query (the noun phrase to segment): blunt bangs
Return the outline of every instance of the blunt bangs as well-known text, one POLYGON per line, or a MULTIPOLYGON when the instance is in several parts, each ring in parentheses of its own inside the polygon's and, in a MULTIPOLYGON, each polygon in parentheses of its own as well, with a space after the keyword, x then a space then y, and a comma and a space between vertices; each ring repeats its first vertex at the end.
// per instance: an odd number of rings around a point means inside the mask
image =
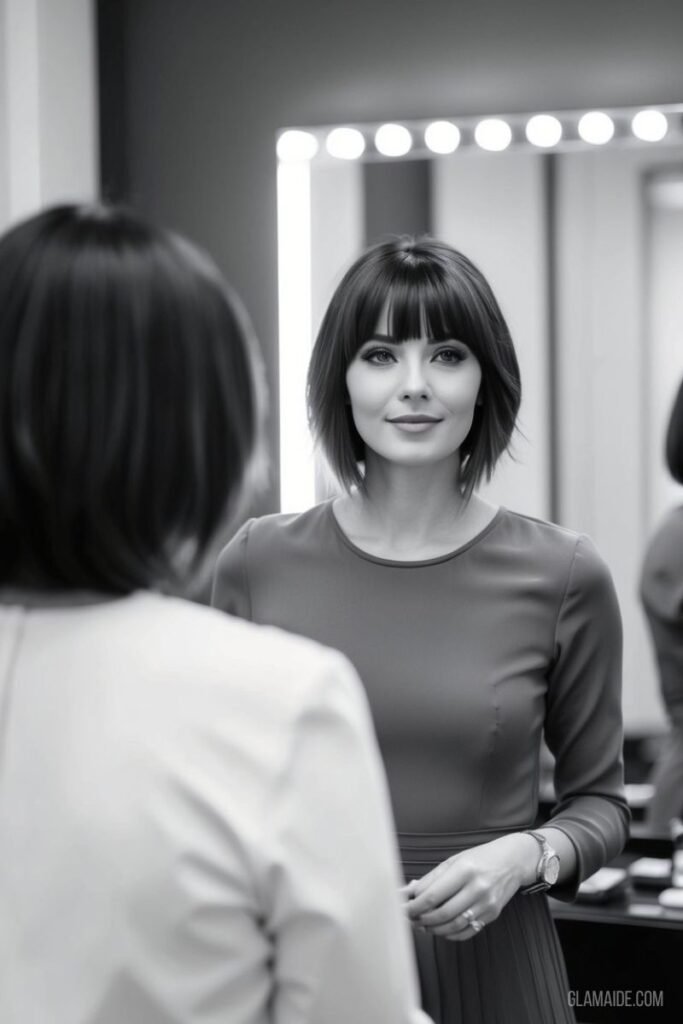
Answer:
POLYGON ((8 232, 0 241, 0 581, 36 581, 48 587, 84 587, 115 592, 182 582, 182 575, 196 567, 239 490, 259 437, 262 405, 254 375, 252 332, 245 313, 207 256, 183 240, 116 208, 63 206, 46 211, 8 232))
POLYGON ((348 332, 344 338, 344 351, 350 363, 363 343, 374 334, 381 315, 386 309, 388 333, 394 340, 401 342, 426 335, 438 340, 457 339, 468 345, 479 360, 485 351, 485 328, 478 310, 470 295, 450 288, 445 274, 439 272, 439 268, 426 263, 412 264, 406 262, 397 266, 381 262, 372 276, 359 281, 358 293, 351 298, 348 332), (356 305, 355 317, 353 309, 354 301, 356 305))
POLYGON ((477 407, 472 428, 462 447, 461 482, 467 496, 482 478, 490 478, 498 458, 509 446, 521 400, 519 367, 507 324, 486 279, 468 258, 445 243, 429 238, 405 238, 373 246, 352 265, 335 291, 325 315, 313 350, 308 379, 309 417, 313 431, 344 487, 362 486, 363 443, 355 428, 346 393, 346 371, 362 345, 375 333, 379 319, 386 310, 388 335, 400 342, 426 335, 437 340, 458 339, 469 347, 482 367, 482 405, 477 407))

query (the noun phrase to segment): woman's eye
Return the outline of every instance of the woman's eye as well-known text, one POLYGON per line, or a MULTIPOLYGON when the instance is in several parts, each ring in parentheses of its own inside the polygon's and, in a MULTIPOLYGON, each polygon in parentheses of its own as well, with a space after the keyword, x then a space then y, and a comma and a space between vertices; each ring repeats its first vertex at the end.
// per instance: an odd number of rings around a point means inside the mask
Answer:
POLYGON ((447 348, 441 349, 433 356, 434 360, 449 364, 457 364, 463 361, 466 357, 464 352, 453 348, 447 348))
POLYGON ((372 364, 379 365, 386 365, 396 360, 390 350, 377 348, 367 351, 362 356, 363 360, 372 364))

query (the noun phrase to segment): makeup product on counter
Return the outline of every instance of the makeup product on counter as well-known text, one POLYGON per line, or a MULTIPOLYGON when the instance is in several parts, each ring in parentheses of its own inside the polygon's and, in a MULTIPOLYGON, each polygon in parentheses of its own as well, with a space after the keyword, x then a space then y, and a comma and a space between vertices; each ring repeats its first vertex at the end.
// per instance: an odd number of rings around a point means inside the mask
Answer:
POLYGON ((621 868, 603 867, 583 881, 579 887, 577 895, 577 902, 592 903, 604 903, 624 895, 628 888, 629 876, 626 870, 621 868))
POLYGON ((671 910, 683 911, 683 888, 668 888, 659 893, 658 898, 659 905, 671 910))
POLYGON ((670 858, 640 857, 629 865, 628 872, 634 885, 639 888, 662 889, 672 886, 672 862, 670 858))

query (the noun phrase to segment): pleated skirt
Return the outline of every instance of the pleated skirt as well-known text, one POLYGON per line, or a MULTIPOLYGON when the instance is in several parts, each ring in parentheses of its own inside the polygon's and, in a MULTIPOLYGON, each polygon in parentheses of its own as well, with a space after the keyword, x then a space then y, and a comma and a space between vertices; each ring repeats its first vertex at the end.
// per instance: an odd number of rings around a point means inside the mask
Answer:
MULTIPOLYGON (((517 894, 505 907, 498 918, 471 939, 456 942, 413 930, 423 1008, 436 1024, 575 1024, 575 1017, 568 998, 568 981, 562 952, 545 894, 526 895, 517 894)), ((439 863, 462 850, 491 840, 506 833, 487 830, 482 832, 437 834, 399 834, 399 842, 406 881, 420 877, 439 863)))

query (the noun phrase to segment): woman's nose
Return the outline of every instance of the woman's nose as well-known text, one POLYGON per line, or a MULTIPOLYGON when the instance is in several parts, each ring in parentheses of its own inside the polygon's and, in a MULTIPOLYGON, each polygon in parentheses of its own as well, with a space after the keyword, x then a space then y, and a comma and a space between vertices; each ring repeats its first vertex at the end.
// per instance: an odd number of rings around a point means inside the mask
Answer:
POLYGON ((405 373, 401 385, 401 397, 404 399, 425 398, 429 397, 430 390, 423 366, 421 361, 415 360, 408 363, 405 368, 405 373))

